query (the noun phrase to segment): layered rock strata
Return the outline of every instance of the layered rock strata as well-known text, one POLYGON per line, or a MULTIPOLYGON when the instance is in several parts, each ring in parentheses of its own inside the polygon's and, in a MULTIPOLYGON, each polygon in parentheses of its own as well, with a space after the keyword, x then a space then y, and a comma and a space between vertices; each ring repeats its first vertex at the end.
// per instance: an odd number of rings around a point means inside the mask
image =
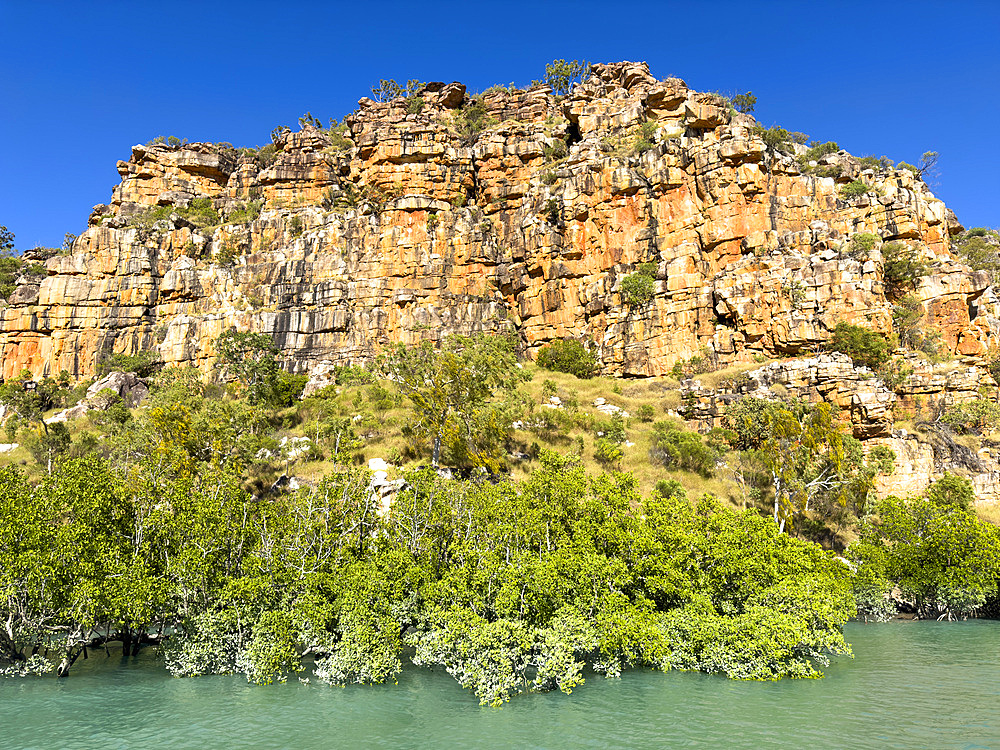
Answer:
POLYGON ((679 79, 656 80, 643 63, 592 65, 589 77, 561 99, 541 85, 527 90, 493 89, 473 99, 461 84, 429 84, 411 98, 378 103, 364 98, 339 130, 304 129, 277 135, 274 149, 243 151, 220 144, 134 146, 109 204, 98 206, 69 254, 49 258, 45 279, 25 279, 3 312, 3 373, 91 375, 107 353, 157 349, 166 363, 212 368, 214 338, 229 326, 269 333, 281 348, 289 370, 369 360, 385 345, 461 333, 512 331, 530 357, 548 341, 569 337, 588 343, 607 375, 652 376, 706 350, 725 363, 817 348, 840 320, 888 331, 892 322, 879 246, 859 258, 848 252, 850 237, 863 232, 916 247, 933 268, 914 290, 930 326, 940 329, 944 346, 965 355, 980 355, 998 340, 998 304, 988 276, 954 262, 948 237, 961 229, 954 217, 910 170, 870 169, 843 151, 807 164, 801 144, 784 154, 766 146, 752 116, 736 113, 717 95, 693 92, 679 79), (623 301, 622 281, 644 263, 656 278, 650 300, 623 301), (872 188, 862 196, 847 199, 841 187, 858 179, 872 188))
POLYGON ((966 476, 973 482, 977 502, 988 504, 1000 502, 1000 447, 987 442, 976 451, 955 440, 948 428, 930 421, 949 407, 979 398, 984 387, 995 397, 997 385, 988 370, 970 362, 934 364, 913 355, 906 356, 907 370, 891 389, 866 367, 855 367, 847 354, 832 353, 773 363, 736 376, 714 388, 705 388, 694 378, 681 383, 682 407, 679 414, 701 431, 725 426, 726 408, 743 396, 775 401, 798 399, 812 403, 830 403, 839 419, 862 443, 867 452, 879 444, 890 448, 896 456, 894 472, 877 478, 876 489, 879 496, 919 494, 947 470, 966 476), (896 419, 911 417, 917 421, 916 431, 896 427, 896 419))

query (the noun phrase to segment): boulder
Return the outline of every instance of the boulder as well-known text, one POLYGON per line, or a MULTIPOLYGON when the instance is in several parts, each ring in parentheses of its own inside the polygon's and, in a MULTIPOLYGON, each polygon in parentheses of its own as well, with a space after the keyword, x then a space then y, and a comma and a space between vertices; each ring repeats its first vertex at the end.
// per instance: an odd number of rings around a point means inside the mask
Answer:
POLYGON ((90 401, 103 390, 110 390, 118 394, 129 408, 133 408, 139 405, 149 394, 148 386, 145 381, 134 373, 112 372, 101 378, 89 387, 86 394, 86 399, 90 401))

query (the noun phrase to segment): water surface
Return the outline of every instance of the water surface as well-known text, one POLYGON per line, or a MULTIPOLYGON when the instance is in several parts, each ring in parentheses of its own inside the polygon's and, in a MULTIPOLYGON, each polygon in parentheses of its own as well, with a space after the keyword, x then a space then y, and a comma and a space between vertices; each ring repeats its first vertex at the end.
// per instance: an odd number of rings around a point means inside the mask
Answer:
POLYGON ((115 655, 78 662, 70 679, 0 679, 0 748, 295 748, 383 747, 404 748, 603 748, 607 747, 820 748, 1000 748, 1000 621, 977 621, 965 623, 900 622, 883 625, 850 624, 846 632, 857 657, 834 661, 823 680, 786 680, 775 683, 744 683, 701 674, 632 672, 614 681, 593 675, 570 696, 557 693, 517 696, 501 710, 482 707, 446 673, 410 668, 401 675, 398 685, 338 688, 294 683, 257 688, 236 677, 170 678, 152 654, 124 661, 115 655))

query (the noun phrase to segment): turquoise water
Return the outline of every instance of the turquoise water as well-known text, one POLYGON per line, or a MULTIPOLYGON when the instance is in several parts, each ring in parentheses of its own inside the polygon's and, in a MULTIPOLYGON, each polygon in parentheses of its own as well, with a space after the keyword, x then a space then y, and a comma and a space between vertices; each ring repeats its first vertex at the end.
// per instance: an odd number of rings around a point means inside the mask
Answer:
POLYGON ((448 748, 603 748, 607 747, 820 748, 1000 748, 1000 621, 978 621, 950 624, 901 622, 884 625, 848 625, 847 634, 857 658, 836 660, 822 680, 743 683, 697 674, 632 672, 615 681, 593 676, 570 696, 551 694, 519 696, 500 710, 485 708, 444 673, 413 669, 403 672, 398 685, 338 688, 294 683, 259 688, 233 677, 171 679, 150 654, 125 661, 116 656, 78 662, 70 679, 0 680, 0 748, 339 748, 343 747, 448 748))

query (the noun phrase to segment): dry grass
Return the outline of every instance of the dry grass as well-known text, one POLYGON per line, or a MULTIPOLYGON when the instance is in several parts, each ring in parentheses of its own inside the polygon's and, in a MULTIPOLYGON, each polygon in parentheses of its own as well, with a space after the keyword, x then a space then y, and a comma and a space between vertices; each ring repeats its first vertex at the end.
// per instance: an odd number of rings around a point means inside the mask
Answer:
MULTIPOLYGON (((566 403, 575 398, 578 404, 578 422, 586 423, 588 418, 603 420, 609 419, 593 406, 594 399, 603 397, 607 403, 620 407, 631 415, 626 424, 627 439, 634 445, 623 447, 624 457, 619 467, 632 473, 643 496, 650 494, 658 481, 672 478, 681 483, 693 500, 708 492, 738 507, 741 501, 739 488, 724 469, 716 476, 708 479, 685 471, 670 471, 652 462, 649 456, 653 435, 653 422, 642 422, 636 417, 639 407, 647 404, 654 407, 654 421, 666 420, 665 410, 680 407, 679 382, 668 378, 628 381, 606 378, 579 379, 571 375, 543 370, 528 363, 527 368, 533 378, 520 388, 535 407, 535 414, 541 413, 545 380, 553 381, 558 396, 566 403)), ((350 418, 358 415, 375 417, 377 426, 355 459, 365 465, 370 458, 382 458, 394 466, 389 470, 390 478, 401 475, 403 471, 429 462, 426 452, 413 456, 409 440, 401 433, 410 411, 404 401, 397 407, 375 414, 367 396, 368 386, 345 386, 334 400, 337 415, 350 418)), ((579 423, 546 438, 531 429, 515 430, 512 437, 517 451, 528 452, 531 445, 564 453, 576 453, 580 439, 583 443, 581 462, 587 472, 596 476, 608 469, 594 459, 595 435, 579 423)), ((338 466, 331 461, 300 459, 289 464, 289 472, 306 483, 315 483, 338 466)), ((516 481, 527 479, 538 466, 537 460, 510 460, 510 477, 516 481)), ((277 437, 305 435, 304 428, 300 425, 279 432, 277 437)), ((569 409, 562 409, 559 414, 568 415, 569 409)))
POLYGON ((978 504, 974 506, 976 516, 982 521, 1000 526, 1000 503, 991 503, 989 504, 978 504))
MULTIPOLYGON (((588 473, 597 476, 608 469, 594 459, 596 436, 588 428, 588 420, 608 420, 592 403, 599 397, 631 414, 626 423, 627 438, 633 445, 623 447, 624 456, 618 468, 632 472, 643 495, 650 494, 658 481, 670 478, 681 483, 693 500, 708 492, 738 507, 742 503, 739 489, 725 468, 708 479, 686 471, 669 471, 648 458, 653 439, 653 422, 643 422, 637 417, 640 406, 653 406, 653 421, 669 420, 664 411, 680 407, 679 381, 668 378, 625 380, 606 378, 579 379, 569 374, 547 371, 526 363, 532 379, 522 385, 522 391, 540 413, 546 381, 552 381, 564 404, 575 399, 578 404, 575 425, 567 408, 559 412, 568 416, 566 428, 545 438, 531 429, 513 431, 515 448, 526 453, 532 445, 565 453, 576 452, 582 440, 581 462, 588 473)), ((429 463, 427 451, 414 451, 409 439, 403 435, 403 426, 411 414, 405 399, 393 408, 377 410, 371 400, 368 385, 341 386, 340 393, 332 400, 334 416, 350 418, 361 415, 358 432, 363 435, 365 444, 349 461, 364 465, 372 458, 381 458, 391 465, 390 478, 400 476, 405 470, 429 463)), ((315 484, 325 475, 345 465, 328 459, 312 460, 304 457, 291 461, 277 459, 252 466, 247 485, 267 487, 286 471, 304 483, 315 484)), ((308 436, 305 423, 297 423, 297 406, 281 412, 278 420, 289 426, 275 431, 274 438, 308 436)), ((33 479, 40 479, 44 472, 23 446, 0 457, 0 462, 21 464, 33 479)), ((510 476, 516 480, 527 478, 539 465, 536 460, 510 460, 510 476)), ((68 424, 74 442, 85 431, 100 433, 85 417, 68 424)), ((719 381, 759 365, 741 365, 704 376, 719 381)), ((329 448, 323 444, 320 449, 328 455, 329 448)))
POLYGON ((770 360, 770 361, 759 363, 739 363, 713 372, 701 374, 694 376, 694 380, 698 382, 705 388, 716 389, 725 381, 734 379, 742 374, 762 367, 773 361, 782 361, 780 360, 770 360))

